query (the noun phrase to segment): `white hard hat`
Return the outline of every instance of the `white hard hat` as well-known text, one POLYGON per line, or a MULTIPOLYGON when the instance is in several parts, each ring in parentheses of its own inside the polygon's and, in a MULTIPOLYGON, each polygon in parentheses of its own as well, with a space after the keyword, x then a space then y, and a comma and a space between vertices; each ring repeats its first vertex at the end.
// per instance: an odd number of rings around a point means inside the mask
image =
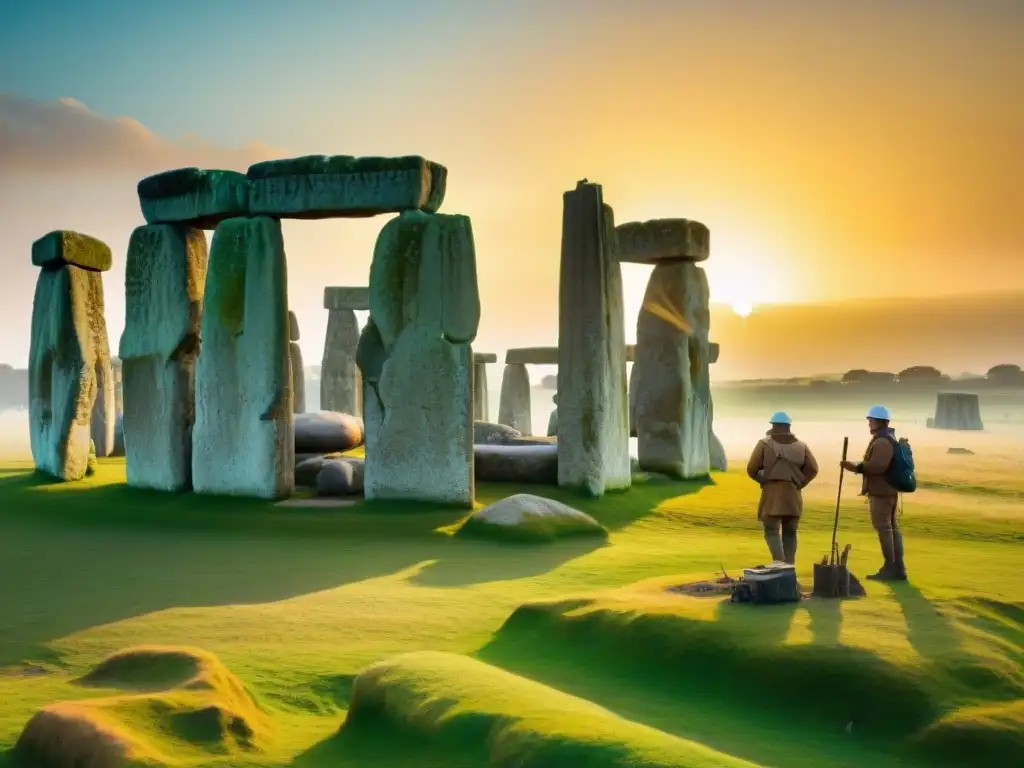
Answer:
POLYGON ((792 423, 791 418, 784 412, 781 411, 773 413, 769 421, 770 424, 774 424, 791 425, 792 423))
POLYGON ((883 421, 890 421, 890 413, 886 407, 879 405, 875 405, 870 408, 865 418, 883 421))

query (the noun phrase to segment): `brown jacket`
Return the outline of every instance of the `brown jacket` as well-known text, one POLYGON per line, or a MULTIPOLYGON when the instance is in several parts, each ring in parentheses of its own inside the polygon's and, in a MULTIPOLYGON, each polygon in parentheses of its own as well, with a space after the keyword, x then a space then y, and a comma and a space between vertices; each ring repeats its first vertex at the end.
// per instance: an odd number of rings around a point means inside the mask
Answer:
POLYGON ((873 436, 865 452, 863 461, 857 465, 858 474, 863 474, 861 495, 885 497, 894 497, 898 495, 898 491, 890 485, 886 479, 885 474, 894 458, 894 446, 886 435, 891 435, 891 431, 881 431, 873 436))
POLYGON ((761 495, 758 507, 758 520, 765 516, 780 517, 799 517, 802 513, 802 490, 817 476, 819 469, 817 462, 807 445, 788 432, 772 430, 754 448, 747 465, 747 473, 750 478, 761 484, 761 495))

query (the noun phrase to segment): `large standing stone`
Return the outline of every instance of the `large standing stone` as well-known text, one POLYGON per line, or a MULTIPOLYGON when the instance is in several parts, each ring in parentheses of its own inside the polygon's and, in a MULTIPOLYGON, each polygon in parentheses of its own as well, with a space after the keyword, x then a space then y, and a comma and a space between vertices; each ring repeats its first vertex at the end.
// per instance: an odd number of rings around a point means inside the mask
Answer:
POLYGON ((301 348, 298 343, 300 336, 300 332, 297 317, 293 311, 289 311, 289 351, 294 413, 299 414, 304 413, 306 409, 305 386, 305 374, 301 348))
POLYGON ((642 469, 685 479, 707 476, 710 468, 709 446, 710 418, 708 283, 704 271, 692 262, 677 261, 658 264, 651 275, 638 321, 636 362, 634 378, 639 463, 642 469))
POLYGON ((365 311, 369 309, 369 293, 366 287, 326 287, 324 297, 324 306, 329 312, 324 351, 321 365, 320 388, 320 409, 346 413, 358 416, 362 414, 362 385, 361 374, 356 363, 356 352, 359 341, 359 329, 355 311, 365 311))
POLYGON ((416 211, 404 213, 385 224, 378 238, 370 271, 370 320, 361 334, 357 357, 364 381, 364 418, 366 434, 365 493, 366 499, 409 499, 470 507, 474 500, 472 385, 472 343, 477 331, 480 313, 474 242, 469 217, 457 215, 431 215, 416 211))
POLYGON ((224 219, 246 215, 248 208, 249 182, 245 174, 233 171, 207 170, 191 167, 167 171, 141 180, 138 184, 137 189, 143 216, 148 224, 184 224, 203 229, 213 229, 224 219))
POLYGON ((62 480, 77 480, 85 476, 95 433, 97 454, 108 455, 113 451, 114 431, 114 390, 105 317, 102 271, 110 268, 113 259, 109 247, 100 241, 75 232, 59 231, 50 233, 33 244, 32 259, 34 264, 42 267, 37 282, 33 306, 29 359, 29 408, 31 449, 36 468, 62 480), (94 434, 91 430, 94 414, 103 419, 94 434))
POLYGON ((935 416, 933 422, 934 428, 954 430, 983 430, 984 426, 981 418, 979 396, 975 393, 939 392, 937 396, 935 416))
POLYGON ((603 202, 601 185, 580 181, 575 189, 564 194, 559 304, 558 439, 558 483, 597 496, 610 489, 627 488, 631 483, 628 431, 627 383, 621 270, 616 254, 616 240, 612 209, 603 202))
POLYGON ((486 422, 489 418, 489 400, 487 374, 487 364, 497 362, 497 356, 492 353, 474 353, 473 358, 473 406, 474 420, 486 422))
POLYGON ((262 214, 278 217, 317 219, 336 217, 361 217, 415 210, 434 212, 440 208, 445 196, 447 171, 445 167, 418 156, 382 157, 322 156, 316 155, 258 163, 250 167, 247 174, 250 181, 249 212, 253 215, 262 214))
POLYGON ((193 435, 193 485, 196 492, 271 498, 285 497, 294 490, 294 423, 288 345, 287 267, 280 222, 267 217, 229 219, 220 224, 214 234, 206 282, 202 330, 203 348, 196 368, 196 419, 193 435))
POLYGON ((125 408, 123 419, 127 481, 130 486, 167 491, 182 491, 192 488, 192 431, 195 418, 195 368, 200 349, 200 332, 208 256, 206 238, 202 230, 179 225, 149 225, 136 228, 129 241, 125 282, 125 328, 120 341, 125 408))
POLYGON ((532 435, 532 419, 530 382, 526 365, 521 363, 511 363, 506 365, 503 373, 499 405, 499 423, 504 424, 518 430, 524 435, 528 436, 532 435))

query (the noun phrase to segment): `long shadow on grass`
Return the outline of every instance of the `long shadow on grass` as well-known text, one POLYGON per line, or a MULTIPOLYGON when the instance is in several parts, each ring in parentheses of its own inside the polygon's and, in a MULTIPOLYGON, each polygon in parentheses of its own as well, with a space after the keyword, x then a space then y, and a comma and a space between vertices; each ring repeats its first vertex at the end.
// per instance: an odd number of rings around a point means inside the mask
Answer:
POLYGON ((6 585, 0 592, 0 665, 50 657, 45 644, 77 631, 165 609, 273 602, 397 572, 434 558, 447 538, 433 531, 458 519, 465 513, 451 510, 421 511, 284 510, 265 502, 142 492, 118 485, 43 490, 37 477, 23 476, 0 482, 0 584, 6 585))
POLYGON ((288 766, 292 768, 364 768, 368 766, 400 766, 404 768, 477 768, 486 762, 486 756, 469 749, 462 750, 405 734, 397 735, 389 728, 364 726, 355 729, 345 726, 337 733, 296 757, 288 766))

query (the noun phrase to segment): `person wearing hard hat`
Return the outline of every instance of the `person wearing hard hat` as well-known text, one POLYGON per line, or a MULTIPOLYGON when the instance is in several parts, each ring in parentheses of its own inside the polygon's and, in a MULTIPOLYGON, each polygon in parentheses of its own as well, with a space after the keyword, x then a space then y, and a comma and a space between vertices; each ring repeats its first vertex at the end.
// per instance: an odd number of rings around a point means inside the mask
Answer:
POLYGON ((771 428, 755 446, 747 465, 747 475, 761 485, 761 494, 757 513, 762 525, 765 539, 773 560, 794 564, 797 548, 797 530, 803 507, 802 490, 817 476, 819 469, 817 462, 808 446, 797 438, 791 431, 792 421, 786 413, 777 412, 770 417, 771 428))
POLYGON ((866 416, 871 437, 862 461, 858 463, 847 461, 842 462, 843 468, 863 476, 861 495, 867 497, 872 525, 877 532, 884 561, 882 566, 877 573, 867 576, 868 579, 883 581, 903 581, 907 579, 905 566, 902 534, 898 526, 897 513, 899 491, 888 482, 887 472, 894 459, 896 441, 890 425, 890 412, 883 406, 877 405, 870 408, 866 416))

